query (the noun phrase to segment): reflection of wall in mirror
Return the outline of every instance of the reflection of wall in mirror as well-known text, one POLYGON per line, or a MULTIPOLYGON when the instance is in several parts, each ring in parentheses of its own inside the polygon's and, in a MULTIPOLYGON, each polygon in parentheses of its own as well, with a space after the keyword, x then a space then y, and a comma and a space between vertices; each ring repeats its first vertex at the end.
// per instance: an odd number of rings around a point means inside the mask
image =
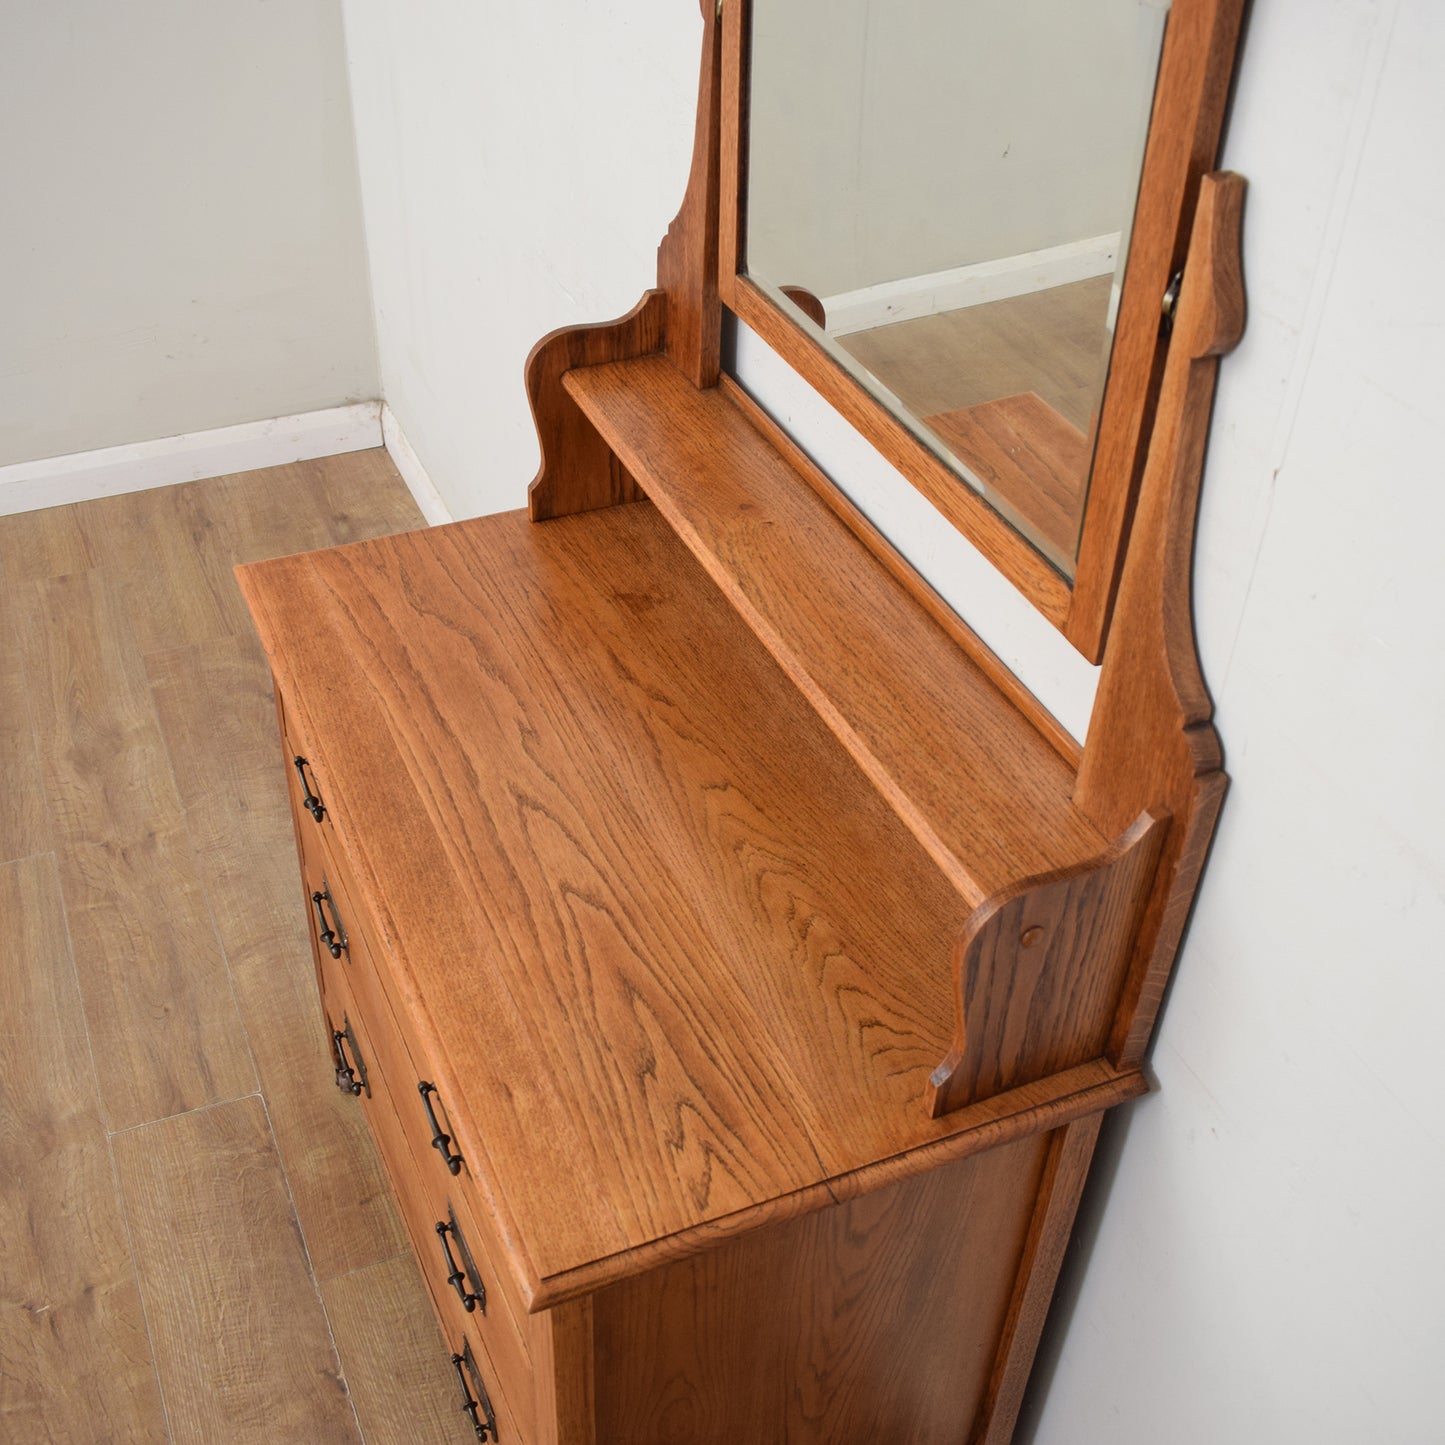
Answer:
MULTIPOLYGON (((754 0, 748 218, 749 271, 779 284, 803 284, 824 298, 1039 251, 1064 253, 1093 238, 1127 235, 1168 0, 754 0)), ((1098 263, 1086 275, 1113 271, 1112 254, 1101 246, 1098 263)))

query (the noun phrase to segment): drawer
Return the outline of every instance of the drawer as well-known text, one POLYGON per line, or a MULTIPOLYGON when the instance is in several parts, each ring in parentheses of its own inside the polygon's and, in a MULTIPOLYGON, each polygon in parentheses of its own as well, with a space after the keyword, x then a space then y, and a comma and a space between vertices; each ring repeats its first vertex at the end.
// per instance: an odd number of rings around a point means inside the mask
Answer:
POLYGON ((372 944, 372 922, 356 900, 358 896, 331 839, 323 831, 299 826, 310 819, 298 814, 298 836, 311 916, 311 931, 318 962, 339 961, 357 1011, 365 1018, 368 1032, 390 1084, 393 1098, 419 1171, 443 1187, 456 1208, 481 1266, 489 1272, 515 1327, 519 1351, 525 1356, 528 1314, 490 1218, 475 1194, 464 1157, 453 1175, 447 1160, 456 1158, 455 1135, 443 1089, 431 1088, 423 1095, 421 1084, 436 1085, 436 1074, 385 977, 382 950, 372 944), (432 1141, 445 1135, 446 1155, 432 1141))
POLYGON ((338 964, 328 958, 323 966, 323 1006, 338 1068, 338 1084, 345 1078, 357 1095, 377 1147, 425 1285, 445 1337, 460 1351, 463 1337, 470 1341, 471 1367, 485 1383, 503 1441, 522 1441, 530 1436, 535 1409, 532 1371, 513 1321, 457 1212, 418 1167, 382 1063, 338 964))
POLYGON ((518 1431, 515 1421, 511 1417, 506 1398, 488 1381, 485 1358, 478 1354, 467 1332, 462 1330, 455 1333, 447 1332, 448 1345, 451 1349, 451 1362, 456 1374, 458 1404, 470 1421, 478 1440, 502 1442, 508 1445, 528 1438, 518 1431))
MULTIPOLYGON (((509 1294, 510 1279, 493 1238, 477 1222, 475 1211, 462 1202, 457 1184, 430 1145, 430 1133, 410 1056, 395 1032, 388 1001, 380 992, 363 931, 357 926, 349 897, 330 879, 338 957, 317 938, 323 918, 330 915, 330 904, 311 911, 312 938, 337 1080, 357 1091, 436 1311, 448 1335, 468 1328, 486 1357, 486 1371, 508 1400, 507 1416, 521 1430, 529 1430, 534 1410, 532 1366, 524 1332, 526 1318, 509 1294)), ((303 853, 308 902, 321 890, 322 875, 308 872, 313 854, 303 853)))
POLYGON ((297 730, 294 717, 287 710, 279 687, 274 687, 293 814, 299 836, 334 837, 324 764, 315 754, 297 730))

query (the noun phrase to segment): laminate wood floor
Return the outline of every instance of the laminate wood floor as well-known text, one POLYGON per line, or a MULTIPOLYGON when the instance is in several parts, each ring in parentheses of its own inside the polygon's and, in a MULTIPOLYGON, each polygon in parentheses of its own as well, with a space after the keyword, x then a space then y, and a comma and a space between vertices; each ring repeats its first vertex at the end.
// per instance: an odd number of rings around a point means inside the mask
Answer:
POLYGON ((887 385, 912 413, 923 418, 1033 390, 1080 431, 1088 431, 1107 367, 1109 337, 1104 326, 1113 277, 1103 276, 1014 297, 886 325, 838 337, 838 344, 887 385))
POLYGON ((354 1099, 335 1090, 319 1017, 266 666, 230 572, 237 563, 418 527, 424 523, 385 453, 377 450, 0 518, 0 1445, 40 1442, 359 1442, 410 1445, 467 1440, 450 1365, 354 1099))

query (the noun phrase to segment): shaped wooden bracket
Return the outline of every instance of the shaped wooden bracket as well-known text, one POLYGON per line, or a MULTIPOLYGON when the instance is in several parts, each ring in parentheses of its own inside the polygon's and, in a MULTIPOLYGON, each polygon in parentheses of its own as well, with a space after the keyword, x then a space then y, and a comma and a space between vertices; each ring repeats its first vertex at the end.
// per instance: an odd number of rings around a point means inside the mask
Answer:
POLYGON ((658 250, 657 288, 647 291, 631 312, 612 322, 561 328, 542 338, 533 348, 525 367, 526 385, 541 448, 541 466, 528 491, 530 518, 539 521, 636 500, 642 493, 561 385, 565 371, 663 352, 698 388, 716 386, 720 365, 721 311, 717 288, 720 123, 719 24, 715 0, 701 0, 703 24, 698 111, 691 168, 683 202, 658 250))
POLYGON ((530 519, 538 521, 635 500, 641 495, 613 453, 562 386, 562 376, 570 369, 651 354, 663 347, 668 298, 659 290, 650 290, 627 315, 612 322, 563 328, 548 334, 533 347, 525 365, 525 380, 541 451, 541 464, 528 492, 530 519))
POLYGON ((978 907, 954 952, 956 1014, 953 1050, 930 1076, 927 1099, 932 1117, 1103 1055, 1168 824, 1167 818, 1146 811, 1103 855, 1075 867, 1023 880, 978 907))

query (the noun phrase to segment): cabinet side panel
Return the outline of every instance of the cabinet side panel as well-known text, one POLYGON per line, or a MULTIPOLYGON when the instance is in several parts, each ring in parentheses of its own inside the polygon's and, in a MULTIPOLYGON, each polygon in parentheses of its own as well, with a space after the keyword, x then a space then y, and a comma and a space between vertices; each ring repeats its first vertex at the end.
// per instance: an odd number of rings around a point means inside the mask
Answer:
POLYGON ((722 1445, 740 1440, 786 1440, 789 1445, 833 1445, 848 1438, 951 1443, 968 1438, 981 1417, 1050 1147, 1050 1135, 1028 1137, 810 1215, 769 1228, 599 1292, 594 1298, 597 1439, 640 1445, 722 1445))
POLYGON ((536 1423, 533 1445, 595 1445, 594 1367, 592 1301, 586 1298, 563 1304, 530 1319, 530 1345, 536 1379, 536 1423))

